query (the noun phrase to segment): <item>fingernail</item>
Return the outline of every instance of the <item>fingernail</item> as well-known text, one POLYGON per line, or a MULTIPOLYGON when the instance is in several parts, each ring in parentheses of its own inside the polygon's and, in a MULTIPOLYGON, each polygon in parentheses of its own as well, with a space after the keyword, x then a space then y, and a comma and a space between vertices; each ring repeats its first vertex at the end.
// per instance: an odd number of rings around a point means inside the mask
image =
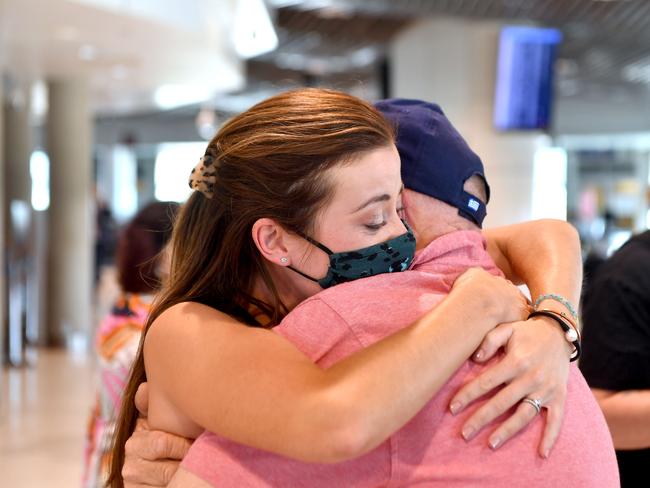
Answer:
POLYGON ((468 441, 473 437, 475 433, 475 429, 472 426, 468 426, 462 429, 462 437, 467 441, 468 441))
POLYGON ((489 444, 492 449, 496 449, 500 446, 501 442, 501 439, 497 437, 495 437, 489 441, 489 444))
POLYGON ((456 414, 461 410, 462 406, 461 402, 457 401, 454 401, 449 407, 452 414, 454 415, 456 414))
POLYGON ((543 456, 545 459, 549 459, 548 458, 550 454, 550 450, 548 449, 547 449, 543 452, 543 456))
POLYGON ((482 350, 480 350, 476 352, 475 357, 474 355, 475 360, 480 361, 484 356, 484 351, 482 350))

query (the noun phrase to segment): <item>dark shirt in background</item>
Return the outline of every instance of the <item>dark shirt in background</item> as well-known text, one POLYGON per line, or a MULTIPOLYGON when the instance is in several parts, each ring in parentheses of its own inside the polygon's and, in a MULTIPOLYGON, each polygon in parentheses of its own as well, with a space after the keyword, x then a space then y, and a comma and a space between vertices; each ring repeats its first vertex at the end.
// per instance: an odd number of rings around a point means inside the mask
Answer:
MULTIPOLYGON (((591 387, 616 391, 650 389, 650 230, 631 239, 608 260, 600 266, 584 296, 583 305, 583 355, 580 361, 580 369, 591 387)), ((622 488, 650 486, 650 448, 637 450, 617 450, 622 488)))

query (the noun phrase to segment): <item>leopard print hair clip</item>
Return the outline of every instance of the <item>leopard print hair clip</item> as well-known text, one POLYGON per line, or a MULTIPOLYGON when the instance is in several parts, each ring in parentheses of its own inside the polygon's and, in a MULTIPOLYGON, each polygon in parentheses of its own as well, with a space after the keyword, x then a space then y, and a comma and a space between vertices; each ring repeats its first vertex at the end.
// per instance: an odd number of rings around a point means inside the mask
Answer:
POLYGON ((216 181, 216 165, 213 157, 209 155, 204 155, 200 160, 196 167, 192 170, 189 179, 189 185, 191 189, 200 191, 202 193, 208 198, 212 198, 214 194, 214 188, 216 181))

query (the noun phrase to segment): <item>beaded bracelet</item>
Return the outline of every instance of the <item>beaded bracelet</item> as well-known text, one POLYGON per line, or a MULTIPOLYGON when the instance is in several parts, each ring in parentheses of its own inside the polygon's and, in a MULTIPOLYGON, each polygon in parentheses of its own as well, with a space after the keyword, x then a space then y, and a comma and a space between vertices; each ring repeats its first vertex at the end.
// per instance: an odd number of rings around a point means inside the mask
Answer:
POLYGON ((569 301, 560 295, 556 294, 545 294, 539 296, 535 302, 533 309, 536 310, 541 302, 548 299, 553 300, 563 305, 570 313, 574 320, 578 320, 578 315, 577 313, 569 301))
POLYGON ((529 314, 528 319, 538 316, 544 316, 552 319, 558 323, 564 332, 565 339, 575 347, 575 348, 570 357, 570 362, 577 360, 581 355, 582 350, 580 337, 578 331, 570 325, 556 312, 548 310, 536 310, 529 314))

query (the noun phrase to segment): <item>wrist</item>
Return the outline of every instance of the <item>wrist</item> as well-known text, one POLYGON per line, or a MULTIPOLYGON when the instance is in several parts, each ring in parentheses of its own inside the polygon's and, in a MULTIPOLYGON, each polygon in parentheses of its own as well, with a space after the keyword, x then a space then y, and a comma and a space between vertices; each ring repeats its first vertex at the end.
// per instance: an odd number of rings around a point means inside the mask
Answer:
POLYGON ((548 294, 540 295, 535 302, 533 308, 536 310, 550 310, 560 314, 566 318, 568 318, 575 323, 578 319, 578 314, 576 309, 569 299, 557 294, 550 293, 548 294))
POLYGON ((546 317, 554 321, 561 329, 563 331, 565 340, 572 345, 573 349, 570 357, 570 361, 576 361, 581 355, 581 342, 580 335, 576 326, 576 325, 563 314, 557 313, 550 310, 542 310, 536 309, 528 316, 528 320, 534 317, 546 317))
POLYGON ((467 327, 472 327, 474 331, 484 335, 502 322, 501 318, 504 314, 503 311, 504 305, 486 293, 473 293, 465 289, 452 289, 452 291, 445 300, 450 306, 450 310, 461 313, 462 315, 462 321, 467 327))
POLYGON ((567 356, 570 358, 574 350, 573 345, 567 341, 563 330, 558 326, 557 322, 549 317, 543 316, 535 316, 526 320, 526 322, 530 322, 532 326, 539 327, 545 327, 552 331, 552 334, 557 337, 558 341, 562 344, 562 349, 566 350, 567 356))

